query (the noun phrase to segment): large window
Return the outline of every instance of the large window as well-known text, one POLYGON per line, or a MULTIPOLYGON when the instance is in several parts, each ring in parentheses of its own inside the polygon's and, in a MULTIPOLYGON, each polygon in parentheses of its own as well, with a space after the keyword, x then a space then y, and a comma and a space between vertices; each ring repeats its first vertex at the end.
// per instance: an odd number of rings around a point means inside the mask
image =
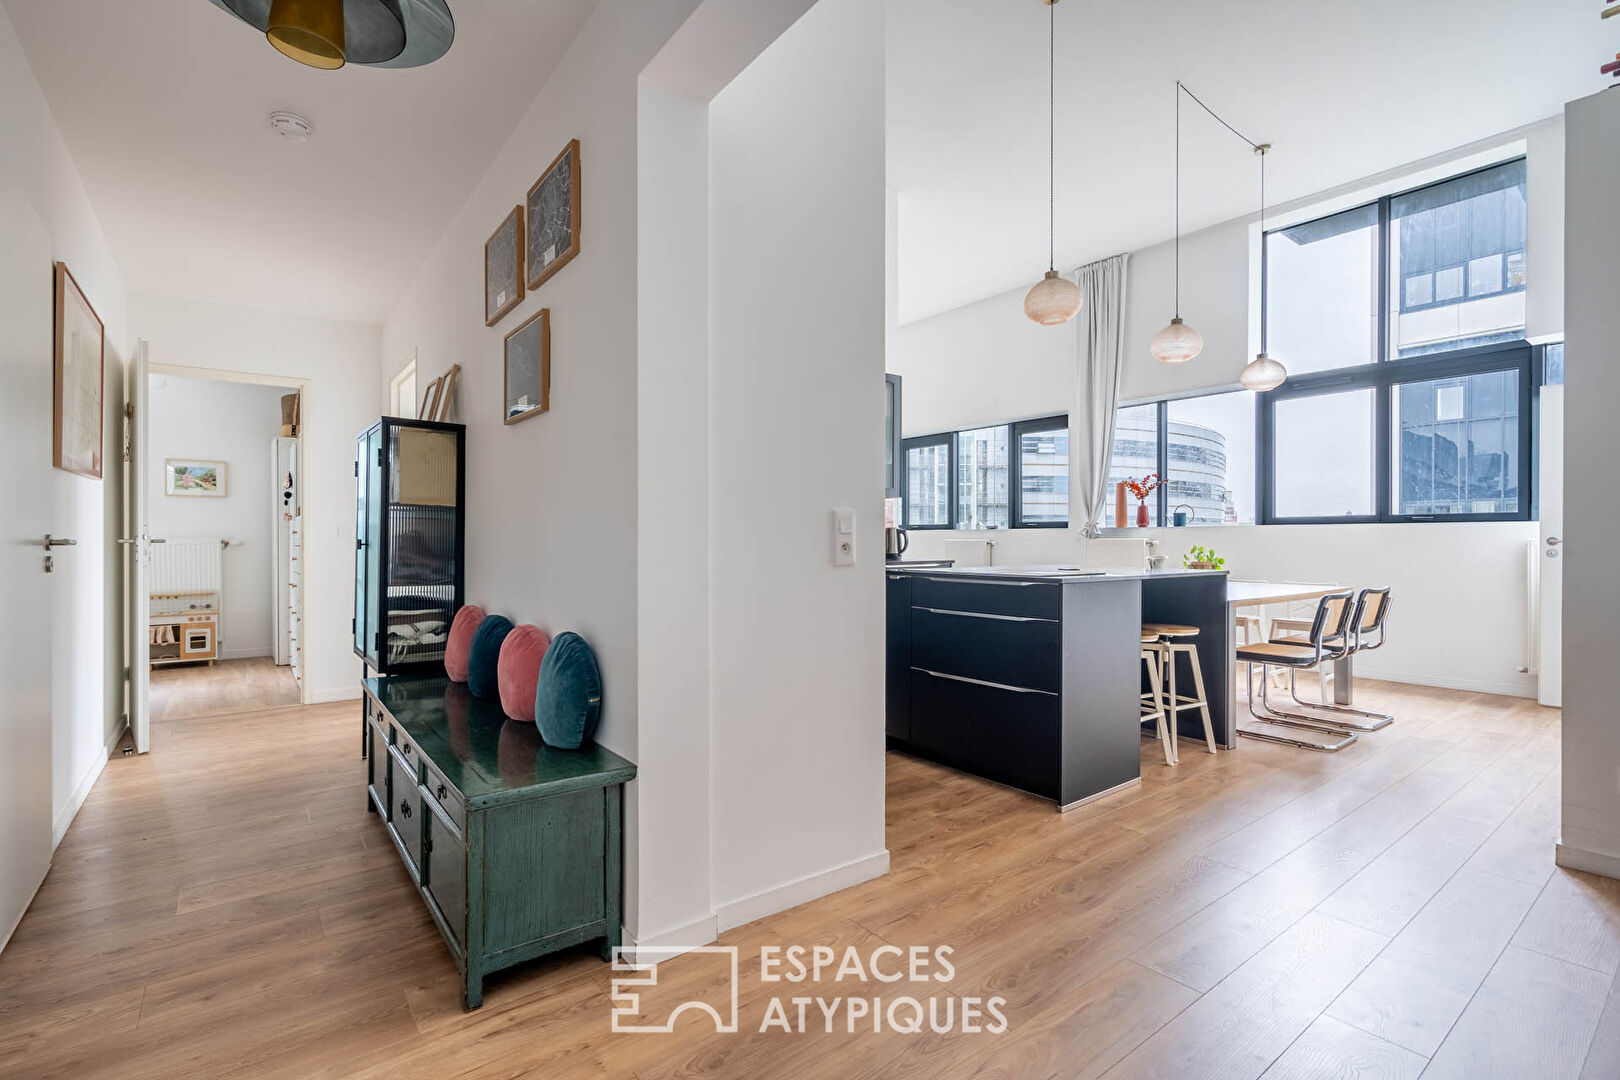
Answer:
MULTIPOLYGON (((1173 520, 1174 511, 1184 511, 1192 525, 1247 524, 1254 523, 1255 449, 1255 395, 1247 390, 1124 407, 1118 412, 1102 518, 1104 525, 1112 525, 1116 484, 1156 473, 1167 481, 1147 502, 1150 523, 1156 525, 1173 520)), ((1131 521, 1134 525, 1134 506, 1128 506, 1131 521)))
POLYGON ((1069 489, 1067 416, 1058 416, 908 439, 903 442, 905 461, 904 517, 906 528, 964 530, 1057 527, 1067 526, 1069 489))
POLYGON ((1261 522, 1282 522, 1528 519, 1531 513, 1531 424, 1544 358, 1525 342, 1526 169, 1522 159, 1388 197, 1368 206, 1266 234, 1263 313, 1268 350, 1290 369, 1285 385, 1260 397, 1261 522))

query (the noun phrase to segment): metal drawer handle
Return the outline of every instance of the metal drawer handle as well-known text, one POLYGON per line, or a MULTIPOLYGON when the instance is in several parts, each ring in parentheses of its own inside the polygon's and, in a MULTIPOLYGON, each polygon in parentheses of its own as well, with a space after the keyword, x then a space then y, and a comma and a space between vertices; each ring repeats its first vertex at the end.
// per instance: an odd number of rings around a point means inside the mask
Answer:
POLYGON ((442 802, 446 800, 447 792, 446 785, 441 783, 436 787, 436 797, 442 802))
POLYGON ((995 580, 983 578, 973 578, 964 576, 955 577, 927 577, 926 580, 937 582, 955 584, 966 581, 975 584, 1008 587, 1027 587, 1049 583, 1033 581, 1017 581, 995 580))
POLYGON ((1005 684, 945 673, 922 668, 913 669, 933 677, 1026 694, 1034 694, 1057 697, 1057 693, 1053 692, 1005 684))
POLYGON ((408 800, 402 799, 399 807, 401 815, 408 820, 412 815, 412 810, 408 800))
POLYGON ((1015 616, 925 607, 918 607, 917 610, 939 615, 954 616, 1002 621, 1026 623, 1033 622, 1056 622, 1057 620, 1038 617, 1031 617, 1015 616))

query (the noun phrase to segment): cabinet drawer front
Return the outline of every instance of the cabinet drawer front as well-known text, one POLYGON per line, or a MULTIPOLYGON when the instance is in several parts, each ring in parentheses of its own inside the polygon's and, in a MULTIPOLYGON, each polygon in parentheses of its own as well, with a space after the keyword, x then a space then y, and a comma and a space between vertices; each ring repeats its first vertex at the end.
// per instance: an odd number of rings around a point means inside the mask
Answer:
POLYGON ((390 804, 389 827, 406 851, 408 868, 414 880, 420 880, 421 875, 424 822, 424 808, 415 773, 407 768, 396 754, 390 751, 390 804))
POLYGON ((413 777, 419 777, 423 756, 405 731, 396 722, 389 725, 391 736, 392 749, 399 757, 413 777))
POLYGON ((912 741, 948 764, 957 764, 989 779, 1054 799, 1058 797, 1061 762, 1061 700, 1053 695, 1002 689, 914 670, 912 741))
POLYGON ((1029 617, 992 615, 913 606, 911 614, 911 665, 917 668, 1020 687, 1055 692, 1061 688, 1061 624, 1029 617))
POLYGON ((375 713, 368 717, 366 726, 368 747, 367 760, 368 790, 386 821, 388 817, 388 793, 387 778, 390 760, 387 749, 387 734, 376 722, 375 713))
POLYGON ((425 865, 423 869, 425 884, 458 945, 465 947, 466 901, 466 851, 460 835, 428 801, 424 805, 429 840, 425 865))
POLYGON ((422 783, 430 798, 454 824, 456 828, 464 833, 466 824, 466 815, 465 804, 461 794, 434 766, 430 761, 424 758, 422 783))
POLYGON ((964 580, 918 575, 912 590, 914 606, 941 609, 1050 619, 1055 620, 1060 617, 1062 604, 1061 585, 1054 582, 1039 582, 964 580))

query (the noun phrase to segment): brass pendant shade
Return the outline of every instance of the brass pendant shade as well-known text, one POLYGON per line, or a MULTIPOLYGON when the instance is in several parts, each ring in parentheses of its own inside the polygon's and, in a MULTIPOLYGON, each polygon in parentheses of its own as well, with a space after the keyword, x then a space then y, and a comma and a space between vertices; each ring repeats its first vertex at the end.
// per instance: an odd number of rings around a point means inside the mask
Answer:
POLYGON ((267 23, 266 36, 271 45, 286 56, 308 66, 328 70, 340 68, 346 63, 343 0, 272 0, 267 23))
POLYGON ((447 51, 454 38, 454 22, 445 0, 210 0, 214 4, 265 35, 270 44, 288 58, 317 69, 332 70, 351 64, 384 67, 414 67, 434 61, 447 51))

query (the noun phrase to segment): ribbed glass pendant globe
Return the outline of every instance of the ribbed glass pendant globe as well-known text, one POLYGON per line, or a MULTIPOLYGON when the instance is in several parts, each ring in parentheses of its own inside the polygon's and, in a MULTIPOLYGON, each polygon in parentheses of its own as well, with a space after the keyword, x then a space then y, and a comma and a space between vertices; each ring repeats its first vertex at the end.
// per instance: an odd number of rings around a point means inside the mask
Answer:
POLYGON ((1258 392, 1273 390, 1284 383, 1287 377, 1287 371, 1283 364, 1262 352, 1244 368, 1240 375, 1240 383, 1247 389, 1258 392))
POLYGON ((1037 282, 1026 295, 1024 302, 1024 311, 1031 320, 1043 326, 1054 326, 1063 324, 1075 316, 1082 306, 1082 297, 1078 286, 1054 269, 1047 272, 1041 281, 1037 282))
POLYGON ((1204 347, 1204 339, 1196 329, 1186 325, 1180 317, 1176 315, 1169 325, 1156 334, 1150 343, 1150 352, 1160 363, 1171 364, 1186 363, 1199 355, 1204 347))

